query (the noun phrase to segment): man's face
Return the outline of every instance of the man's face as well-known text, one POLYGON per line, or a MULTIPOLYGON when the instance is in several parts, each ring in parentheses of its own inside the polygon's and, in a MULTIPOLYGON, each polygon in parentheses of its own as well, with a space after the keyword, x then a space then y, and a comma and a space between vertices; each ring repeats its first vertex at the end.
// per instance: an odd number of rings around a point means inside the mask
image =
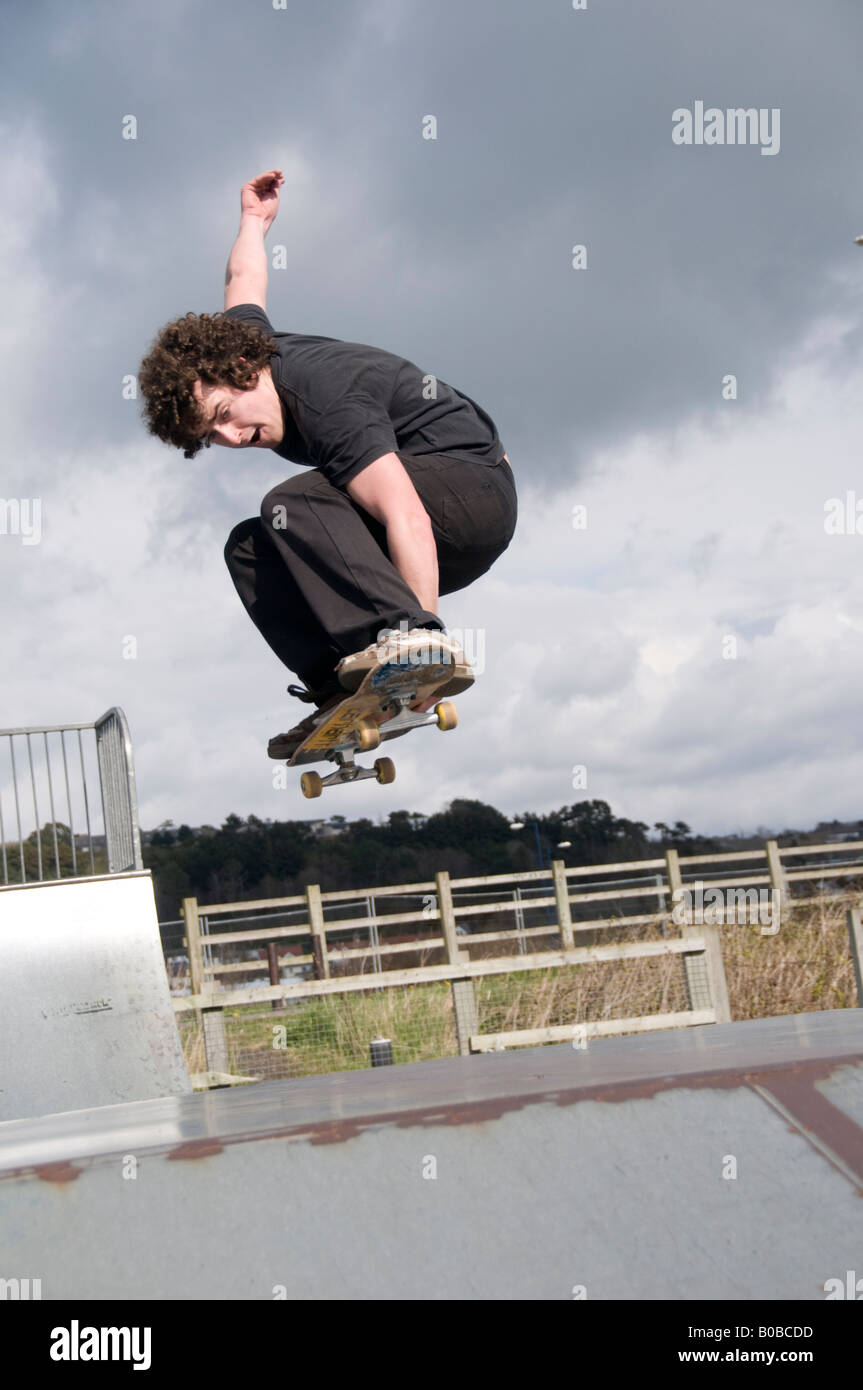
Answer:
POLYGON ((252 386, 246 389, 205 385, 199 380, 194 383, 193 391, 196 399, 203 404, 206 422, 201 435, 201 440, 231 448, 255 447, 272 449, 283 440, 284 426, 281 403, 273 384, 269 368, 265 368, 258 376, 252 386))

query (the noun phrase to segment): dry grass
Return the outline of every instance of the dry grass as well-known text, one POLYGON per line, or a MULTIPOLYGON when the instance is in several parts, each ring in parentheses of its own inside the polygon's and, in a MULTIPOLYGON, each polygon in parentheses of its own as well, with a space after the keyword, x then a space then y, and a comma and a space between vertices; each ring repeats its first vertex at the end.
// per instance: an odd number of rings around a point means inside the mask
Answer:
MULTIPOLYGON (((737 1020, 857 1006, 856 990, 845 917, 849 899, 825 900, 799 906, 782 924, 776 936, 761 935, 758 925, 728 925, 719 927, 732 1019, 737 1020)), ((476 987, 481 1009, 481 1031, 488 1032, 535 1028, 680 1011, 689 1008, 680 957, 657 957, 496 977, 483 981, 476 987)), ((656 927, 614 930, 615 937, 628 940, 660 940, 656 927)))
POLYGON ((858 1003, 846 921, 846 910, 860 901, 856 896, 837 899, 824 899, 797 907, 775 937, 761 936, 756 927, 722 927, 722 949, 732 1017, 737 1020, 821 1010, 857 1007, 858 1003))

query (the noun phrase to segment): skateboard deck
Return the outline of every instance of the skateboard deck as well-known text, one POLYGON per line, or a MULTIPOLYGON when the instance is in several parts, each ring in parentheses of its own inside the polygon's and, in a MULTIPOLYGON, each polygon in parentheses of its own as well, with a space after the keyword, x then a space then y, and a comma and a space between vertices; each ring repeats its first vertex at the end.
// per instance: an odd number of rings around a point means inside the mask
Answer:
POLYGON ((287 763, 291 766, 330 761, 337 764, 336 770, 324 777, 312 771, 301 776, 301 789, 306 797, 319 797, 324 787, 373 777, 381 783, 393 782, 396 769, 390 758, 377 759, 373 767, 357 766, 354 760, 356 752, 370 751, 382 742, 414 728, 432 724, 443 730, 454 728, 458 722, 455 707, 447 701, 440 702, 433 711, 421 713, 410 708, 431 698, 454 676, 451 662, 416 664, 388 661, 377 666, 367 673, 357 690, 346 694, 296 750, 287 763))

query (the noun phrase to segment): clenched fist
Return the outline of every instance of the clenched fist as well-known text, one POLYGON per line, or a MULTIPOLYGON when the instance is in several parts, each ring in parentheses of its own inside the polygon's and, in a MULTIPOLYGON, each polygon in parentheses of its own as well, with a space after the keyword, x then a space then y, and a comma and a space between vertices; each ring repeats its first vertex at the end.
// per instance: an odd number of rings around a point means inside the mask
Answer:
POLYGON ((243 216, 253 216, 261 219, 268 228, 277 215, 279 202, 279 190, 284 181, 281 170, 273 169, 260 174, 242 186, 241 194, 241 210, 243 216))

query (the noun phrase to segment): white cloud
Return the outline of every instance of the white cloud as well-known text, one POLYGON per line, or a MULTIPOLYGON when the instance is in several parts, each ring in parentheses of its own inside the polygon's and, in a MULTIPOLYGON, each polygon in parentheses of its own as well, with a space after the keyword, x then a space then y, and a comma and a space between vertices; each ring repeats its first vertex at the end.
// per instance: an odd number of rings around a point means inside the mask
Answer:
MULTIPOLYGON (((215 7, 218 23, 201 35, 192 5, 155 7, 162 37, 152 44, 149 10, 132 37, 103 5, 96 28, 34 25, 48 55, 23 106, 14 86, 0 134, 0 194, 9 212, 0 231, 4 405, 3 492, 42 496, 44 541, 34 548, 0 535, 0 574, 4 585, 5 723, 87 720, 114 702, 127 708, 136 750, 143 821, 219 822, 230 810, 267 816, 386 815, 393 807, 433 810, 453 796, 476 796, 510 812, 602 796, 618 813, 719 829, 859 813, 862 537, 824 534, 824 501, 857 487, 863 296, 854 277, 812 263, 829 225, 840 241, 855 123, 846 142, 811 139, 813 164, 789 144, 768 177, 740 163, 695 163, 670 165, 671 144, 631 125, 633 82, 647 115, 670 85, 667 67, 613 65, 617 89, 586 51, 582 113, 606 112, 588 149, 571 103, 571 57, 519 5, 469 16, 495 46, 482 72, 458 53, 433 13, 379 0, 333 31, 316 7, 265 16, 254 33, 234 6, 215 7), (428 362, 524 432, 508 442, 522 494, 522 522, 512 547, 484 580, 442 605, 451 625, 484 630, 487 670, 460 702, 461 729, 445 736, 429 729, 392 744, 398 782, 338 789, 316 804, 273 787, 266 740, 307 712, 283 693, 289 679, 240 608, 221 558, 224 538, 283 471, 278 459, 242 460, 217 449, 191 466, 118 418, 119 384, 163 319, 199 301, 213 307, 236 222, 241 180, 275 162, 288 178, 271 242, 288 246, 288 270, 271 274, 271 308, 279 326, 374 341, 428 362), (422 40, 423 76, 444 105, 441 144, 419 140, 425 89, 408 63, 393 68, 393 43, 408 53, 422 40), (704 385, 702 372, 739 370, 742 397, 693 422, 684 417, 704 385), (219 69, 228 42, 233 63, 255 59, 254 91, 279 91, 277 122, 219 69), (612 440, 567 484, 565 452, 548 444, 570 429, 572 459, 589 439, 612 440), (765 241, 812 180, 818 188, 781 248, 765 241), (654 417, 683 421, 663 431, 615 436, 660 394, 654 417), (565 249, 582 234, 591 240, 591 279, 573 280, 565 249), (848 311, 813 323, 801 342, 789 331, 821 300, 848 311), (141 141, 133 148, 120 144, 120 114, 141 108, 141 141), (45 449, 40 434, 68 429, 86 446, 45 449), (518 97, 528 58, 543 65, 526 104, 518 97), (573 504, 588 506, 588 530, 572 530, 573 504), (572 766, 587 764, 587 791, 572 788, 572 766), (73 373, 82 399, 55 401, 73 373), (722 659, 726 637, 738 637, 737 660, 722 659), (124 637, 137 638, 137 659, 123 660, 124 637), (775 369, 775 393, 761 404, 760 389, 775 369)), ((681 8, 681 50, 663 44, 662 63, 677 65, 691 37, 681 8)))
POLYGON ((821 816, 855 814, 863 763, 857 693, 863 678, 863 536, 827 536, 823 502, 856 482, 863 365, 857 358, 838 381, 824 368, 841 335, 836 325, 806 345, 759 414, 730 403, 719 422, 637 439, 595 457, 589 476, 554 494, 530 488, 531 459, 512 458, 521 487, 521 524, 510 550, 479 584, 442 602, 450 626, 483 629, 485 670, 474 689, 459 700, 459 732, 422 731, 392 745, 399 780, 386 790, 372 783, 331 791, 316 806, 301 799, 293 772, 289 790, 274 790, 265 741, 307 711, 283 695, 289 677, 243 614, 220 555, 229 525, 254 509, 257 473, 232 471, 233 455, 215 449, 193 472, 177 468, 174 454, 147 440, 118 454, 63 457, 43 509, 43 541, 37 548, 3 536, 0 559, 18 586, 18 602, 6 610, 6 645, 19 655, 7 682, 7 707, 17 723, 79 721, 119 702, 128 712, 137 751, 142 821, 218 822, 231 810, 281 818, 333 812, 379 816, 401 806, 431 811, 453 796, 473 796, 509 810, 548 809, 589 796, 609 800, 616 812, 645 819, 677 819, 714 830, 761 822, 809 824, 821 816), (225 487, 216 515, 207 509, 207 472, 225 487), (587 506, 588 528, 574 531, 570 518, 574 501, 587 506), (587 791, 571 787, 576 763, 588 768, 587 791), (737 634, 738 658, 723 660, 722 642, 737 634), (137 659, 123 660, 123 638, 137 639, 137 659))
POLYGON ((29 420, 32 428, 38 418, 32 409, 45 387, 44 373, 50 366, 51 354, 46 352, 47 324, 57 305, 57 287, 52 284, 52 259, 43 250, 51 242, 61 204, 49 144, 36 119, 28 118, 14 122, 0 119, 0 203, 5 211, 0 223, 0 301, 4 307, 0 322, 0 359, 3 363, 4 430, 8 444, 19 421, 29 420))
MULTIPOLYGON (((679 818, 716 830, 764 821, 805 824, 827 815, 857 814, 863 752, 855 691, 863 674, 863 649, 858 634, 863 601, 863 536, 826 536, 823 503, 855 486, 863 364, 849 357, 842 380, 830 371, 829 359, 847 335, 847 325, 821 325, 802 348, 765 409, 755 414, 729 402, 724 427, 692 425, 667 436, 643 438, 596 458, 590 476, 554 498, 528 495, 518 541, 518 571, 493 594, 492 626, 515 634, 515 659, 509 671, 502 661, 496 696, 507 697, 511 723, 520 727, 521 804, 541 808, 589 795, 608 799, 617 812, 653 820, 679 818), (583 761, 590 769, 587 793, 565 794, 568 766, 583 761), (588 530, 572 531, 570 498, 588 506, 588 530), (723 660, 723 638, 738 635, 737 660, 723 660), (752 624, 766 630, 746 637, 752 624)), ((490 802, 513 782, 487 758, 490 802)))

